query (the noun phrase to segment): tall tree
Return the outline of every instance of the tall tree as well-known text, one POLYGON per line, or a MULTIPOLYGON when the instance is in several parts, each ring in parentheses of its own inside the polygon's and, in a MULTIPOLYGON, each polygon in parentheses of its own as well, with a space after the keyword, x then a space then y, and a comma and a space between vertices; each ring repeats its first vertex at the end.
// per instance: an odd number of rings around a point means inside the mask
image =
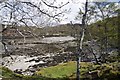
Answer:
MULTIPOLYGON (((77 44, 78 42, 78 47, 77 51, 78 49, 77 54, 77 80, 80 80, 80 66, 81 56, 83 44, 83 42, 85 34, 85 30, 87 25, 86 22, 86 18, 88 10, 88 0, 86 0, 84 8, 85 8, 85 9, 82 16, 82 30, 78 35, 77 42, 78 40, 77 44)), ((80 25, 80 27, 81 27, 81 26, 80 25)))

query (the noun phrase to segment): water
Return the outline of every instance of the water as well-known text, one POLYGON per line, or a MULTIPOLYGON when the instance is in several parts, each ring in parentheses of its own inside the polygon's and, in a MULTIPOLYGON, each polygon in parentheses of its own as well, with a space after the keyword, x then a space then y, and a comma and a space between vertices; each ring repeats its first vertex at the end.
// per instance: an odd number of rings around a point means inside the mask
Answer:
POLYGON ((37 57, 21 56, 15 55, 11 55, 11 57, 9 56, 10 57, 5 57, 3 58, 4 66, 8 67, 9 69, 13 71, 17 69, 22 69, 22 71, 24 71, 29 68, 29 66, 37 65, 38 64, 42 64, 46 62, 41 61, 37 62, 33 61, 29 62, 29 60, 36 59, 37 57))
POLYGON ((46 43, 55 43, 62 42, 75 40, 75 38, 70 36, 65 36, 67 37, 47 37, 42 39, 41 42, 46 43))

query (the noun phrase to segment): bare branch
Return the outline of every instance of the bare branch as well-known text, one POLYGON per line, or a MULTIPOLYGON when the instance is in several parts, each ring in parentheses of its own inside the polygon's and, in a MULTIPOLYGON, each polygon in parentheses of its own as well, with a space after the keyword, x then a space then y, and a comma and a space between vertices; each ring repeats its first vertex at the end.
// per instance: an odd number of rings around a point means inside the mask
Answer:
POLYGON ((49 7, 54 8, 58 8, 56 9, 61 8, 68 4, 69 2, 66 3, 58 7, 56 6, 51 5, 46 3, 45 1, 41 0, 43 3, 49 7))
POLYGON ((24 3, 32 7, 33 7, 37 8, 40 12, 48 16, 49 17, 55 18, 53 17, 55 16, 52 16, 49 14, 40 9, 39 7, 30 2, 21 2, 24 3))

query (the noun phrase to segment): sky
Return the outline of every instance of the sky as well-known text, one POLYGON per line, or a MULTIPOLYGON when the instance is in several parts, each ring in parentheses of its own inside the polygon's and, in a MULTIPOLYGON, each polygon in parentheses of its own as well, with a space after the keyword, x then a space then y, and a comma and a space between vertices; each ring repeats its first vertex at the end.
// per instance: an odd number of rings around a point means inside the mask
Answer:
MULTIPOLYGON (((65 3, 69 2, 70 3, 66 5, 61 9, 65 9, 69 10, 70 8, 70 12, 66 13, 60 22, 60 24, 63 24, 70 23, 71 20, 73 23, 80 23, 80 21, 75 20, 75 18, 77 15, 79 11, 79 7, 80 9, 83 5, 83 2, 84 4, 86 0, 56 0, 57 3, 55 4, 57 5, 62 2, 65 3)), ((120 1, 120 0, 87 0, 90 2, 94 2, 92 1, 99 2, 116 2, 120 1)), ((39 0, 31 0, 32 2, 36 2, 37 4, 37 1, 41 1, 39 0)), ((30 0, 21 0, 24 1, 28 1, 30 0)), ((50 1, 48 0, 43 0, 46 1, 50 1)), ((54 0, 49 0, 52 1, 54 0)))
MULTIPOLYGON (((60 24, 65 24, 70 23, 71 20, 73 23, 80 23, 81 21, 74 20, 76 19, 74 18, 78 15, 79 9, 80 7, 81 9, 83 5, 84 7, 83 2, 84 4, 86 0, 56 0, 57 3, 55 3, 58 7, 58 3, 59 5, 62 1, 64 5, 65 3, 69 2, 70 3, 66 5, 61 9, 65 9, 69 10, 70 8, 70 12, 66 13, 65 13, 63 17, 61 17, 62 21, 61 19, 60 24)), ((104 1, 109 2, 116 2, 120 1, 120 0, 87 0, 90 2, 95 1, 96 2, 100 2, 104 1)), ((31 1, 35 3, 37 3, 42 0, 19 0, 22 1, 29 1, 27 2, 31 1)), ((54 0, 43 0, 46 1, 51 1, 51 2, 54 0)), ((46 7, 44 6, 43 6, 44 8, 46 7)), ((10 0, 12 1, 14 0, 10 0)), ((0 0, 0 1, 1 1, 2 0, 0 0)))
MULTIPOLYGON (((77 16, 78 11, 79 13, 79 7, 80 9, 83 5, 81 4, 83 3, 87 0, 72 0, 75 2, 70 2, 69 4, 64 7, 67 8, 71 8, 71 12, 70 13, 65 15, 66 18, 67 16, 67 19, 65 19, 59 23, 62 24, 70 23, 71 20, 73 23, 79 23, 81 21, 77 21, 75 20, 75 16, 77 16)), ((120 0, 105 0, 108 2, 116 2, 120 1, 120 0)), ((97 2, 100 1, 98 2, 102 1, 106 1, 104 0, 94 0, 96 2, 97 1, 97 2)), ((62 1, 64 0, 60 0, 58 1, 62 1)), ((93 0, 89 0, 89 1, 93 1, 93 0)))

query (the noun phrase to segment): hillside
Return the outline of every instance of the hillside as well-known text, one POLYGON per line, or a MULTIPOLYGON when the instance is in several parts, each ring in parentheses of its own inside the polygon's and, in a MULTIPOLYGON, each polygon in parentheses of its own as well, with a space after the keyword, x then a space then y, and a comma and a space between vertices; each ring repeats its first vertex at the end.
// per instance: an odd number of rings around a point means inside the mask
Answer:
MULTIPOLYGON (((108 18, 103 21, 99 21, 90 25, 89 24, 88 30, 91 34, 93 39, 99 40, 97 41, 102 43, 100 44, 106 44, 104 43, 105 41, 105 40, 106 35, 108 39, 108 45, 113 48, 118 48, 119 45, 118 44, 119 36, 118 38, 119 34, 118 36, 119 31, 118 30, 120 26, 120 25, 117 24, 120 23, 120 18, 116 17, 111 17, 113 18, 108 18), (105 35, 105 25, 106 27, 106 31, 107 31, 105 35)), ((86 33, 87 36, 85 37, 88 39, 90 39, 90 36, 86 33)))
MULTIPOLYGON (((74 24, 74 26, 70 24, 65 24, 61 25, 52 27, 45 27, 41 28, 33 27, 27 27, 19 26, 17 27, 20 32, 24 34, 24 35, 29 37, 33 37, 33 35, 37 37, 48 36, 48 37, 51 36, 75 36, 75 34, 79 34, 77 33, 81 30, 79 26, 82 26, 79 24, 74 24)), ((93 39, 101 40, 100 39, 101 37, 102 41, 105 36, 104 31, 104 25, 108 26, 107 27, 107 34, 109 41, 109 43, 112 43, 109 45, 113 46, 117 45, 118 37, 118 30, 119 24, 118 26, 118 21, 120 21, 120 19, 116 17, 112 17, 112 18, 105 19, 103 23, 103 21, 99 21, 88 26, 87 29, 91 34, 93 39)), ((16 32, 14 27, 12 27, 5 30, 9 30, 5 32, 4 30, 3 35, 3 36, 6 35, 4 36, 9 36, 16 37, 14 36, 19 36, 21 35, 17 32, 16 32)), ((90 38, 91 40, 90 35, 88 35, 88 32, 86 32, 86 36, 85 38, 86 40, 90 40, 90 38)))
POLYGON ((52 27, 45 27, 41 28, 33 27, 34 26, 30 27, 18 26, 17 28, 13 26, 14 27, 9 27, 4 30, 3 35, 3 36, 7 36, 11 37, 9 36, 14 37, 21 37, 21 36, 16 30, 18 27, 18 30, 26 36, 28 37, 32 37, 33 35, 36 36, 40 37, 45 36, 49 37, 50 36, 71 36, 69 35, 73 36, 79 32, 80 31, 80 27, 78 27, 82 25, 78 24, 74 24, 74 26, 73 26, 70 24, 65 24, 61 25, 52 27))

